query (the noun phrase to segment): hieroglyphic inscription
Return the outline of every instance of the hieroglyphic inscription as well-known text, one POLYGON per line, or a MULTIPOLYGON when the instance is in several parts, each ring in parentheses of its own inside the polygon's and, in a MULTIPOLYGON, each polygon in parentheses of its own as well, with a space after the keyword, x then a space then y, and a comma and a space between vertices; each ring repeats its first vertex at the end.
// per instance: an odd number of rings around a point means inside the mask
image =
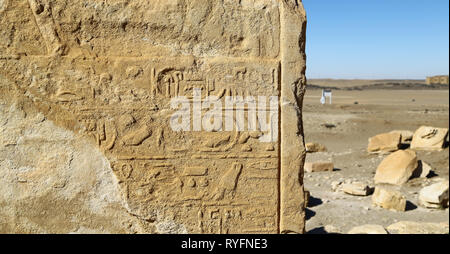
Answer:
MULTIPOLYGON (((289 221, 297 226, 284 229, 282 223, 284 214, 282 202, 292 202, 284 199, 281 176, 283 172, 281 165, 283 131, 301 135, 298 129, 283 129, 278 117, 286 103, 281 98, 277 114, 271 112, 269 100, 262 114, 255 116, 262 122, 275 123, 276 132, 271 132, 271 142, 260 142, 267 133, 259 125, 250 130, 240 126, 211 131, 197 130, 193 122, 188 132, 171 129, 170 120, 176 110, 171 106, 171 100, 182 97, 188 100, 194 111, 195 91, 199 91, 202 99, 212 97, 225 102, 226 98, 266 98, 283 96, 283 89, 297 89, 304 84, 291 80, 283 84, 285 69, 296 63, 284 60, 294 51, 300 51, 298 38, 304 41, 302 7, 298 1, 259 0, 245 1, 143 1, 132 1, 119 7, 102 1, 91 0, 82 5, 77 1, 64 0, 65 4, 71 3, 80 13, 68 13, 61 3, 50 0, 25 0, 33 19, 28 25, 37 31, 47 50, 40 55, 26 49, 16 52, 5 51, 0 53, 1 74, 15 83, 17 89, 48 117, 64 127, 90 139, 110 160, 112 168, 120 183, 129 212, 141 219, 150 228, 160 221, 171 220, 185 228, 189 233, 269 233, 292 232, 302 233, 303 221, 289 221), (286 30, 283 26, 286 12, 298 18, 299 31, 286 30), (284 34, 295 33, 298 40, 288 45, 280 41, 284 34), (116 17, 119 8, 128 18, 116 17), (136 15, 137 9, 146 10, 142 15, 136 15), (86 23, 86 15, 95 13, 90 20, 86 23), (114 37, 107 31, 113 31, 114 37)), ((244 104, 222 109, 225 123, 227 116, 234 123, 241 115, 247 122, 252 117, 249 105, 244 104), (242 115, 235 112, 241 110, 242 115)), ((291 186, 292 194, 302 196, 302 185, 300 181, 291 186)), ((298 146, 286 156, 301 158, 302 147, 298 146)), ((296 160, 290 170, 301 174, 302 160, 296 160)), ((296 200, 294 213, 303 213, 301 201, 296 200)), ((301 94, 296 91, 297 99, 287 98, 290 103, 298 105, 301 94)), ((302 80, 305 73, 299 72, 293 75, 302 80)), ((207 109, 201 107, 201 117, 207 113, 207 109)))

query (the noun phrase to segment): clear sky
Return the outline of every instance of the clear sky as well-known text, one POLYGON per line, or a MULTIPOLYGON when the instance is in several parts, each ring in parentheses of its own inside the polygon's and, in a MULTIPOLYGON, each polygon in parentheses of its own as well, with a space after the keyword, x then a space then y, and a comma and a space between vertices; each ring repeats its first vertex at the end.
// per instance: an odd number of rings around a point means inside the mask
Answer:
POLYGON ((382 79, 386 78, 401 79, 423 79, 427 76, 434 75, 448 74, 449 70, 449 0, 302 0, 308 16, 307 47, 307 74, 308 78, 382 79))

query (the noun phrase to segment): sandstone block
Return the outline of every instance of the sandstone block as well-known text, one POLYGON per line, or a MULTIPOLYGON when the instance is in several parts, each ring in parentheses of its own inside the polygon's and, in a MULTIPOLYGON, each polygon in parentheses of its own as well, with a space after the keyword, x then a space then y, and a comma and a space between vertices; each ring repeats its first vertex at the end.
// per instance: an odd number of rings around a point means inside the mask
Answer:
POLYGON ((319 172, 332 172, 334 169, 334 164, 331 162, 307 162, 304 167, 305 171, 310 173, 319 172))
POLYGON ((316 143, 308 143, 304 146, 306 147, 306 151, 309 153, 326 152, 327 150, 327 149, 324 145, 316 143))
POLYGON ((383 160, 378 167, 376 173, 374 180, 375 180, 375 183, 383 183, 397 185, 401 185, 407 182, 411 177, 418 166, 418 162, 416 153, 411 150, 402 151, 398 151, 390 155, 383 160))
POLYGON ((401 211, 405 211, 406 209, 406 198, 401 192, 397 191, 392 188, 384 186, 385 187, 379 186, 378 185, 375 189, 372 199, 373 204, 376 206, 389 210, 401 211))
POLYGON ((418 150, 438 151, 443 149, 445 143, 448 135, 448 129, 444 128, 437 128, 433 127, 421 126, 415 133, 411 145, 411 149, 418 150))
POLYGON ((396 151, 399 149, 401 142, 401 134, 397 133, 384 133, 386 134, 381 134, 376 136, 369 139, 368 152, 373 153, 387 153, 396 151))
POLYGON ((412 141, 414 134, 414 132, 407 130, 395 130, 389 133, 394 134, 400 134, 401 136, 401 143, 404 144, 410 143, 412 141))
POLYGON ((342 188, 342 190, 346 193, 350 195, 359 196, 367 196, 371 194, 372 192, 372 188, 370 188, 367 184, 359 182, 353 182, 355 183, 344 184, 342 188))
POLYGON ((440 182, 424 188, 420 191, 419 196, 419 203, 423 206, 427 208, 443 208, 448 206, 449 196, 449 182, 447 181, 443 181, 441 182, 440 182))

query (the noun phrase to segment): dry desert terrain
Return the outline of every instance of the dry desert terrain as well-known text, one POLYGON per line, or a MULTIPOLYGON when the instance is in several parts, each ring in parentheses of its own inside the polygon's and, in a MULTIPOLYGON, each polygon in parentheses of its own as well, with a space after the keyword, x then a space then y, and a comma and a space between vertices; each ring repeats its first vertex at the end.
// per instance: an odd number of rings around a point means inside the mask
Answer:
MULTIPOLYGON (((449 210, 434 210, 421 207, 418 203, 418 196, 421 189, 443 179, 448 182, 449 174, 449 151, 447 147, 444 151, 432 152, 417 151, 417 155, 420 160, 424 161, 432 166, 434 173, 431 177, 413 179, 401 187, 401 191, 408 200, 406 212, 397 212, 378 208, 373 206, 371 196, 364 197, 352 196, 340 191, 332 191, 332 184, 338 182, 364 182, 371 186, 375 186, 373 179, 378 166, 387 155, 371 154, 367 153, 368 139, 378 134, 398 130, 409 130, 415 132, 421 125, 445 128, 449 128, 449 91, 444 89, 412 89, 405 85, 403 90, 399 87, 395 89, 341 89, 333 91, 333 105, 320 105, 321 89, 313 88, 308 89, 304 102, 303 118, 306 142, 315 142, 325 145, 329 151, 308 156, 326 160, 332 160, 335 168, 334 172, 311 173, 305 173, 305 186, 311 193, 310 206, 307 210, 307 221, 306 225, 308 233, 345 233, 354 227, 369 224, 379 225, 386 227, 399 221, 412 221, 422 223, 442 223, 447 226, 448 232, 449 210)), ((345 82, 332 83, 331 86, 344 87, 349 88, 353 85, 344 86, 345 82)), ((325 82, 320 85, 331 84, 325 82)), ((365 84, 374 84, 372 81, 365 84)))

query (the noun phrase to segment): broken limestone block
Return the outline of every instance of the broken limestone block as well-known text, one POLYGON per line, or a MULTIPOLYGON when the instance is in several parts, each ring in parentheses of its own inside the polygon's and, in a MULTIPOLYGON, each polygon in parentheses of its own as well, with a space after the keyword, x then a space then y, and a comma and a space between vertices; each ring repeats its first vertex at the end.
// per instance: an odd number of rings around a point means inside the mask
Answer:
POLYGON ((440 182, 424 188, 420 191, 419 196, 419 204, 427 208, 444 208, 448 206, 449 196, 449 182, 447 181, 444 181, 440 182))
POLYGON ((388 233, 384 227, 379 225, 362 225, 364 226, 359 226, 355 227, 348 232, 348 234, 388 234, 388 233))
POLYGON ((401 211, 405 211, 406 209, 406 197, 400 192, 391 187, 385 186, 377 186, 374 192, 372 197, 372 201, 373 205, 389 210, 401 211))
POLYGON ((426 223, 407 221, 401 221, 386 227, 390 234, 449 234, 449 226, 448 222, 444 223, 426 223))
POLYGON ((376 184, 383 183, 397 185, 401 185, 407 182, 411 177, 418 166, 417 156, 415 152, 411 150, 398 151, 390 155, 383 160, 378 167, 374 179, 376 184))
POLYGON ((368 152, 371 153, 387 153, 396 151, 399 149, 401 142, 401 134, 397 133, 384 133, 386 134, 381 134, 376 136, 369 139, 368 152))
POLYGON ((13 197, 26 193, 28 198, 22 200, 0 195, 0 204, 8 204, 9 225, 0 222, 0 232, 31 232, 39 226, 51 233, 76 231, 78 221, 85 220, 94 225, 111 224, 105 231, 122 233, 128 230, 114 224, 123 222, 109 219, 118 217, 97 204, 108 206, 108 190, 114 188, 114 204, 125 219, 137 220, 144 233, 305 233, 305 214, 302 176, 305 154, 302 120, 302 101, 306 87, 306 57, 305 53, 306 15, 301 0, 253 0, 249 1, 171 0, 82 1, 74 0, 0 0, 0 95, 9 105, 14 98, 43 114, 46 119, 73 136, 74 142, 81 138, 93 148, 65 147, 63 141, 52 147, 53 140, 35 139, 32 149, 26 145, 11 146, 15 153, 0 152, 0 186, 11 191, 13 197), (46 176, 56 179, 55 183, 10 185, 10 178, 3 178, 9 169, 2 158, 7 158, 37 169, 44 182, 46 176), (59 198, 69 194, 77 183, 83 186, 79 195, 67 202, 59 198), (57 206, 58 218, 35 216, 57 206), (55 197, 46 188, 61 190, 62 194, 55 197), (82 167, 82 171, 98 175, 79 174, 73 167, 82 167), (75 209, 83 217, 79 220, 72 218, 75 209), (72 182, 65 185, 58 173, 72 182), (225 111, 225 101, 234 103, 225 111), (246 115, 258 115, 256 122, 246 115), (92 205, 99 214, 91 215, 92 205), (86 151, 99 156, 86 157, 86 151), (80 158, 81 162, 75 163, 73 158, 80 158))
POLYGON ((331 162, 307 162, 304 167, 305 171, 310 173, 317 172, 332 172, 334 169, 334 164, 331 162))
POLYGON ((427 178, 432 172, 432 167, 424 161, 420 160, 419 162, 418 160, 418 166, 416 170, 414 171, 413 176, 415 178, 427 178))
POLYGON ((309 153, 326 152, 327 152, 327 148, 324 145, 316 143, 308 143, 304 146, 306 147, 306 151, 309 153))
POLYGON ((435 151, 439 151, 443 149, 448 135, 449 130, 445 128, 438 128, 422 126, 415 133, 412 140, 411 145, 411 149, 418 150, 435 151))
POLYGON ((343 185, 342 190, 346 193, 350 195, 359 196, 367 196, 371 194, 372 192, 372 188, 366 184, 365 183, 357 182, 353 182, 355 183, 345 184, 343 185))
POLYGON ((414 132, 407 130, 395 130, 389 133, 394 134, 400 134, 401 136, 401 143, 403 144, 407 144, 411 142, 413 138, 414 132))

